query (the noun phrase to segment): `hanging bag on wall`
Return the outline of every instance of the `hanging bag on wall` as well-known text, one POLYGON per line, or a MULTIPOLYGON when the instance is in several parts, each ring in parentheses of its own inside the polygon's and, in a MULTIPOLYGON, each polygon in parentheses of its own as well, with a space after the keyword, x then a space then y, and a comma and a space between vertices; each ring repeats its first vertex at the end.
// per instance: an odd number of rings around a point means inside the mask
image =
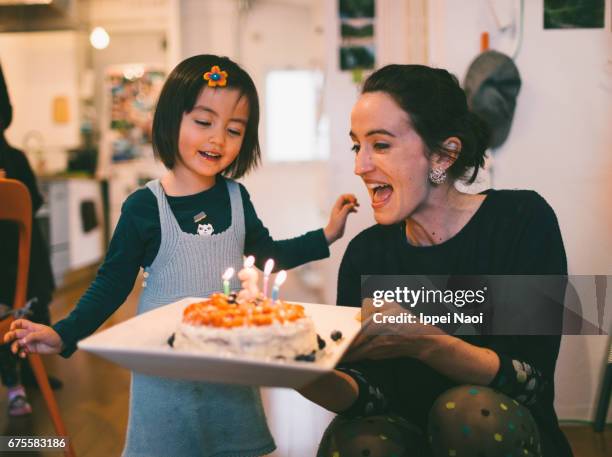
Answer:
POLYGON ((509 135, 516 105, 516 101, 521 85, 521 79, 517 68, 513 60, 506 55, 497 51, 488 50, 482 53, 470 64, 464 82, 464 89, 466 93, 469 109, 480 117, 490 127, 491 135, 489 147, 496 148, 502 145, 509 135))

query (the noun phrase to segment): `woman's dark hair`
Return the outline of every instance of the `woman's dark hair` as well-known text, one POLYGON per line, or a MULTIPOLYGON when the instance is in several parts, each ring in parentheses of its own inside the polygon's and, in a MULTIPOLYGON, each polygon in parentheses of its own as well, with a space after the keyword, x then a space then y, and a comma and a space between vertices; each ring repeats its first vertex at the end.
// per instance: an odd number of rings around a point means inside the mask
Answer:
POLYGON ((203 77, 204 73, 210 71, 213 66, 219 66, 221 70, 228 73, 227 85, 216 90, 222 90, 226 88, 237 89, 247 99, 249 108, 249 115, 241 148, 237 157, 222 173, 226 176, 232 178, 240 178, 258 165, 261 155, 258 134, 258 128, 260 112, 257 92, 253 80, 240 66, 228 58, 214 55, 196 55, 183 61, 175 67, 168 77, 161 91, 153 119, 152 132, 152 140, 154 152, 168 169, 173 168, 179 155, 178 145, 180 127, 184 114, 192 111, 201 92, 208 83, 203 77))
POLYGON ((468 110, 466 97, 455 76, 445 70, 419 65, 394 65, 384 66, 368 77, 363 86, 362 93, 384 92, 390 95, 411 120, 412 126, 421 138, 430 152, 452 155, 453 151, 445 149, 443 142, 452 135, 461 139, 462 147, 456 160, 447 171, 448 175, 454 179, 462 178, 471 167, 475 168, 468 182, 472 183, 476 178, 478 171, 484 164, 485 154, 488 142, 489 130, 482 120, 468 110))

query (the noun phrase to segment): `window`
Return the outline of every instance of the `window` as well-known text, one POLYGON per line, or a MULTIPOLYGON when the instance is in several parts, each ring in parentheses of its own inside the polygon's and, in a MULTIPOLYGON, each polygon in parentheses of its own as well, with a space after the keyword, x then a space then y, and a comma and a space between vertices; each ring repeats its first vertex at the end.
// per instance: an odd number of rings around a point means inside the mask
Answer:
POLYGON ((321 92, 323 84, 323 77, 321 71, 301 70, 281 70, 269 72, 266 79, 266 155, 269 160, 277 162, 323 160, 329 157, 329 123, 327 117, 321 114, 321 92))

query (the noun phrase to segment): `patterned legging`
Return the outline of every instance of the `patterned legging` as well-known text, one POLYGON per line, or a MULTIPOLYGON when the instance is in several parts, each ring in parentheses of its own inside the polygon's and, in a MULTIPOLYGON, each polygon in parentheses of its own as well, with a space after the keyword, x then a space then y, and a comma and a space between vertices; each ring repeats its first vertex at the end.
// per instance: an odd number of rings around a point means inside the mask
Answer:
POLYGON ((528 409, 513 399, 490 388, 466 385, 450 389, 439 396, 434 403, 429 414, 427 436, 419 428, 398 416, 387 414, 352 418, 338 415, 327 429, 320 444, 317 457, 499 457, 541 457, 538 429, 528 409))

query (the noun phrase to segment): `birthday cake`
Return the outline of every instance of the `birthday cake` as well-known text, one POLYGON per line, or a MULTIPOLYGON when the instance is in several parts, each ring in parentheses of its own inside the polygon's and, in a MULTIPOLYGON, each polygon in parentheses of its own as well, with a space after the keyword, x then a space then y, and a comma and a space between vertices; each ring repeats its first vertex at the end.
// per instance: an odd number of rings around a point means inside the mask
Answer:
POLYGON ((184 350, 229 355, 242 355, 266 359, 303 360, 313 357, 319 345, 313 322, 310 317, 306 316, 302 306, 264 297, 260 295, 246 299, 234 294, 228 295, 218 293, 212 295, 206 300, 188 305, 183 312, 183 316, 173 339, 173 347, 184 350))

